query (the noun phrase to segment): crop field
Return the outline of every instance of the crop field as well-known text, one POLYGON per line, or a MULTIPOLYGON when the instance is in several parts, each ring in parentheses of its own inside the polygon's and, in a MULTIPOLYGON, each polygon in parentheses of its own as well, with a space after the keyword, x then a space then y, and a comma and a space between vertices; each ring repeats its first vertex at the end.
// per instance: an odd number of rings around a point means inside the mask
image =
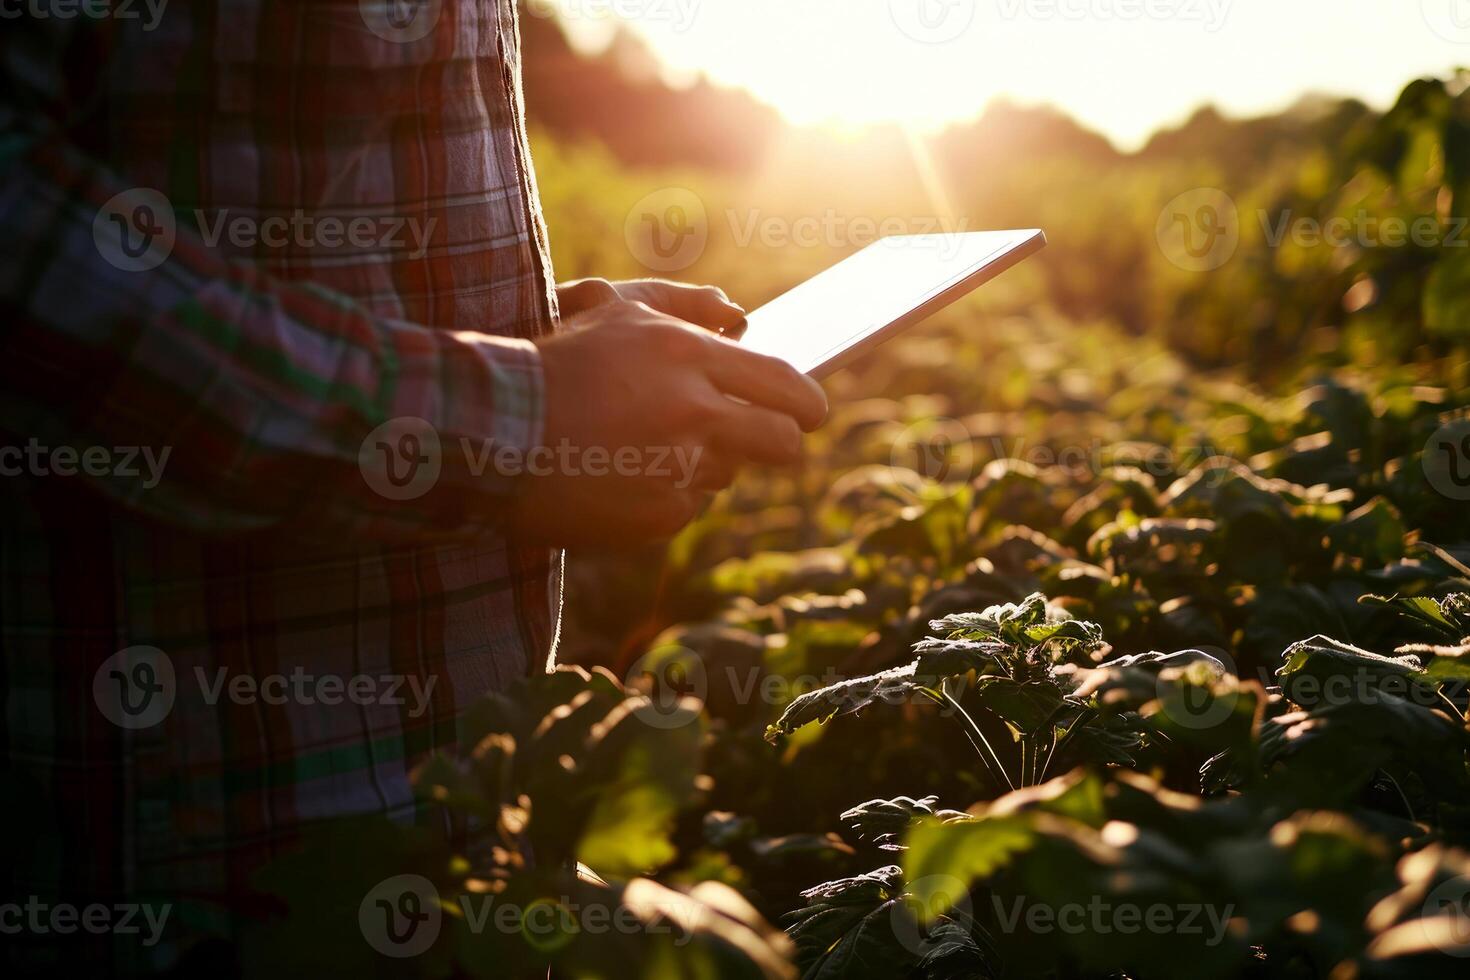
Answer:
MULTIPOLYGON (((539 133, 536 161, 560 277, 662 275, 719 285, 752 308, 861 244, 870 227, 1044 227, 1052 244, 1043 255, 827 383, 832 411, 797 470, 746 474, 667 547, 634 555, 570 555, 562 670, 485 703, 459 755, 424 769, 419 786, 465 834, 452 854, 405 828, 334 829, 333 860, 356 869, 326 886, 316 866, 281 866, 279 891, 354 904, 368 884, 411 865, 436 885, 449 924, 432 968, 461 975, 800 976, 807 978, 1196 977, 1463 978, 1470 953, 1470 728, 1470 238, 1454 219, 1470 195, 1470 98, 1456 79, 1414 83, 1385 115, 1343 102, 1244 123, 1206 116, 1135 154, 1100 157, 1064 131, 1047 165, 1006 165, 960 143, 915 152, 942 173, 948 200, 868 200, 845 164, 813 165, 824 148, 792 144, 754 173, 628 167, 594 146, 539 133), (674 200, 701 237, 692 262, 661 270, 640 229, 643 212, 667 216, 674 200), (501 906, 526 910, 514 935, 474 928, 501 906), (831 212, 803 210, 820 186, 831 212), (607 886, 576 876, 579 861, 607 886)), ((366 955, 350 916, 341 935, 310 941, 332 963, 366 955)))

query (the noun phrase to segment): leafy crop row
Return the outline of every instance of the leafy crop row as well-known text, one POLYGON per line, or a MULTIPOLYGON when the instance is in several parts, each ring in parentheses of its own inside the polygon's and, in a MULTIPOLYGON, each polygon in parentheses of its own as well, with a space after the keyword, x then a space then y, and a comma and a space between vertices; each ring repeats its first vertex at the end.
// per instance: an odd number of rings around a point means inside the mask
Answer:
MULTIPOLYGON (((259 884, 306 917, 265 924, 246 952, 256 966, 313 955, 324 972, 388 970, 432 976, 805 977, 1403 977, 1463 976, 1470 948, 1470 790, 1465 721, 1470 655, 1470 357, 1465 354, 1464 251, 1273 248, 1247 234, 1233 263, 1205 276, 1171 267, 1151 241, 1159 204, 1188 187, 1217 183, 1233 193, 1244 214, 1451 216, 1470 191, 1470 101, 1459 83, 1421 82, 1384 118, 1347 108, 1310 131, 1331 134, 1290 157, 1185 161, 1143 153, 1096 182, 1050 168, 1006 195, 1067 227, 1038 283, 1024 266, 975 305, 961 306, 828 382, 834 411, 798 472, 745 476, 657 559, 573 557, 566 650, 608 668, 567 668, 488 699, 459 735, 460 749, 419 772, 428 827, 337 823, 259 884), (396 964, 365 940, 361 908, 408 875, 438 941, 396 964), (1111 208, 1138 230, 1120 236, 1111 208)), ((766 259, 714 246, 695 278, 749 283, 766 259)), ((553 171, 545 181, 556 218, 579 183, 553 171)), ((635 200, 630 178, 592 167, 635 200)), ((602 208, 617 195, 578 191, 602 208)))

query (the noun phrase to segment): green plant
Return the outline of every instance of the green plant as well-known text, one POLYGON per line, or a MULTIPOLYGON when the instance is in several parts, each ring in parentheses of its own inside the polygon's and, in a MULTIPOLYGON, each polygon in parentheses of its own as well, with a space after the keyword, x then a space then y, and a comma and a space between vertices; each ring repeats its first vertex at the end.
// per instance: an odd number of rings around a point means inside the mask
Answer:
MULTIPOLYGON (((1386 658, 1320 636, 1288 647, 1271 690, 1237 680, 1219 661, 1199 651, 1127 656, 1088 666, 1103 640, 1094 624, 1047 617, 1043 596, 1024 601, 932 623, 945 636, 920 642, 910 668, 804 695, 772 726, 775 736, 871 705, 870 687, 893 693, 899 681, 927 694, 965 674, 974 680, 965 693, 977 710, 1004 723, 1020 747, 1019 787, 963 812, 938 810, 936 797, 870 801, 841 815, 844 822, 903 863, 803 891, 806 906, 788 916, 805 977, 1172 976, 1184 960, 1195 977, 1296 974, 1413 977, 1457 975, 1470 944, 1468 853, 1443 845, 1465 842, 1469 737, 1455 684, 1463 678, 1462 645, 1386 658), (1205 751, 1208 797, 1179 792, 1136 770, 1128 748, 1150 745, 1161 753, 1205 751), (1122 765, 1084 765, 1057 779, 1023 789, 1037 747, 1085 743, 1111 736, 1122 765), (1081 908, 1099 912, 1085 927, 1068 928, 1067 913, 1081 908), (1396 799, 1374 794, 1380 778, 1395 788, 1396 799), (1441 890, 1443 902, 1424 901, 1433 887, 1441 890)), ((1395 600, 1408 617, 1463 640, 1470 594, 1454 593, 1439 601, 1395 600)), ((972 737, 984 738, 959 695, 947 690, 931 696, 963 717, 972 737)), ((1000 765, 993 752, 981 752, 989 770, 1000 765)))
POLYGON ((261 928, 246 946, 248 973, 265 973, 285 963, 295 972, 313 966, 335 975, 393 961, 415 976, 544 977, 549 966, 571 975, 784 977, 788 972, 784 941, 734 890, 714 882, 672 888, 645 877, 674 858, 670 835, 676 816, 696 799, 703 728, 697 702, 657 705, 625 690, 607 673, 566 669, 517 684, 480 704, 462 734, 463 753, 435 758, 415 773, 428 820, 459 828, 460 847, 450 849, 441 835, 376 820, 334 824, 299 854, 282 859, 262 873, 260 888, 286 898, 291 914, 261 928), (399 935, 389 941, 374 904, 391 913, 409 888, 415 915, 430 923, 431 941, 415 948, 399 935), (592 864, 606 880, 578 869, 592 864))

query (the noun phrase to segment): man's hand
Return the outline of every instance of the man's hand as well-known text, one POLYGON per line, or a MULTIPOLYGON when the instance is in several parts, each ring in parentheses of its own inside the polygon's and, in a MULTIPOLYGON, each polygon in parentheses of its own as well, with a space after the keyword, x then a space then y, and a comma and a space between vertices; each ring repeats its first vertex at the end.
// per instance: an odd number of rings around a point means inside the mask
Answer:
POLYGON ((740 464, 790 465, 800 459, 802 431, 816 428, 827 415, 826 397, 817 383, 783 362, 742 349, 737 344, 642 304, 619 300, 591 307, 564 333, 540 342, 547 402, 544 444, 539 460, 531 459, 507 529, 519 542, 562 546, 582 544, 628 544, 672 535, 699 512, 709 493, 728 485, 740 464))
POLYGON ((564 319, 572 319, 600 305, 622 301, 642 303, 654 310, 727 336, 738 335, 744 324, 747 311, 730 300, 723 290, 712 286, 697 286, 656 279, 613 282, 598 278, 589 278, 557 286, 559 303, 564 319))

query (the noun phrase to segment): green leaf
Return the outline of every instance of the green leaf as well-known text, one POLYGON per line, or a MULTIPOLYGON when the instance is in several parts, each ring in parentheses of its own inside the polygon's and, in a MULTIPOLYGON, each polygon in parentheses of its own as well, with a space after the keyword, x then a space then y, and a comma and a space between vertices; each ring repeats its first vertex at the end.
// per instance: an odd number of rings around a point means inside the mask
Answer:
POLYGON ((1229 673, 1224 663, 1210 654, 1199 650, 1183 650, 1169 653, 1155 651, 1119 657, 1092 668, 1077 670, 1077 687, 1072 696, 1080 699, 1091 700, 1100 708, 1111 712, 1134 711, 1160 696, 1165 685, 1159 680, 1165 671, 1180 671, 1200 665, 1216 678, 1229 673))
POLYGON ((1380 691, 1367 701, 1325 702, 1310 710, 1290 713, 1269 719, 1261 726, 1261 761, 1266 768, 1281 767, 1279 787, 1315 805, 1342 805, 1351 799, 1379 768, 1391 765, 1418 774, 1442 793, 1460 796, 1468 792, 1464 754, 1470 742, 1465 725, 1432 708, 1380 691))
POLYGON ((788 735, 810 723, 824 723, 835 716, 854 713, 876 703, 898 703, 910 698, 917 687, 914 663, 874 675, 849 680, 799 696, 790 703, 777 721, 766 729, 765 738, 773 744, 780 735, 788 735))
POLYGON ((860 839, 874 840, 899 833, 921 816, 934 816, 938 802, 938 796, 929 796, 919 799, 902 796, 889 800, 875 799, 851 808, 840 815, 840 820, 854 831, 860 839))
POLYGON ((859 577, 850 555, 836 548, 821 548, 798 552, 763 552, 746 559, 729 559, 708 572, 709 585, 715 592, 725 595, 748 596, 762 602, 771 601, 783 594, 800 591, 808 591, 824 593, 839 592, 851 585, 859 577))
POLYGON ((894 928, 910 914, 905 906, 902 871, 894 865, 859 876, 829 882, 801 892, 807 907, 788 914, 788 933, 796 943, 798 963, 803 967, 803 980, 819 978, 835 980, 848 976, 880 978, 904 975, 918 960, 920 953, 899 943, 894 928))
POLYGON ((1361 603, 1372 606, 1391 608, 1407 619, 1429 629, 1445 639, 1459 641, 1470 637, 1470 593, 1453 593, 1440 601, 1426 596, 1415 597, 1366 595, 1360 598, 1361 603))
POLYGON ((1470 905, 1466 905, 1470 887, 1470 853, 1434 844, 1404 858, 1398 865, 1398 889, 1381 900, 1369 913, 1367 926, 1375 935, 1365 951, 1370 976, 1401 980, 1456 980, 1464 976, 1464 952, 1470 945, 1470 905))
POLYGON ((949 910, 956 882, 965 887, 988 878, 1035 845, 1037 835, 1032 816, 1019 814, 1008 814, 966 822, 941 823, 926 820, 911 829, 905 839, 904 873, 907 880, 914 883, 914 895, 925 921, 932 921, 949 910))
POLYGON ((1464 338, 1470 335, 1470 257, 1465 249, 1440 249, 1439 257, 1428 277, 1423 291, 1422 306, 1425 327, 1432 333, 1449 338, 1464 338))
POLYGON ((1350 513, 1343 521, 1329 528, 1327 532, 1328 540, 1336 551, 1362 560, 1369 567, 1379 567, 1404 557, 1406 528, 1400 511, 1383 497, 1377 497, 1350 513))
POLYGON ((1431 681, 1439 683, 1470 682, 1470 643, 1453 646, 1401 647, 1401 652, 1430 656, 1431 660, 1425 671, 1431 681))
POLYGON ((675 889, 644 878, 607 886, 582 880, 571 870, 559 869, 519 875, 502 894, 471 894, 463 897, 464 915, 452 919, 459 964, 470 977, 497 980, 504 977, 546 975, 549 965, 556 976, 640 980, 695 980, 730 977, 742 980, 794 980, 795 972, 788 963, 793 948, 787 937, 764 921, 749 903, 726 885, 707 881, 688 889, 675 889))
POLYGON ((1045 728, 1065 702, 1061 691, 1054 681, 1040 680, 1021 683, 1006 677, 982 677, 977 681, 975 695, 977 701, 987 710, 997 715, 1015 729, 1032 736, 1045 728))
POLYGON ((943 638, 930 638, 916 647, 922 652, 936 652, 948 644, 958 644, 957 648, 982 654, 1000 651, 982 644, 1001 644, 1021 653, 1051 643, 1064 647, 1091 650, 1101 645, 1102 629, 1093 623, 1073 619, 1064 612, 1048 608, 1046 596, 1035 592, 1021 602, 994 605, 978 613, 961 613, 933 621, 929 626, 943 638))
POLYGON ((630 701, 619 718, 616 713, 598 724, 607 727, 603 735, 594 730, 585 763, 577 767, 585 781, 594 774, 601 780, 577 845, 577 858, 606 876, 626 876, 654 869, 672 860, 678 854, 669 837, 676 815, 694 798, 705 728, 699 721, 698 702, 688 702, 688 722, 669 727, 669 718, 648 701, 630 701))
POLYGON ((1372 697, 1390 685, 1393 693, 1404 694, 1416 687, 1432 689, 1431 679, 1424 673, 1420 659, 1413 656, 1393 658, 1371 653, 1322 635, 1292 644, 1283 654, 1284 663, 1276 673, 1287 696, 1296 703, 1310 708, 1328 699, 1339 702, 1345 699, 1361 700, 1372 697))
POLYGON ((917 653, 916 672, 919 676, 940 679, 961 675, 973 671, 983 674, 1001 671, 1003 660, 1012 648, 997 640, 945 639, 930 637, 918 642, 914 648, 917 653))
POLYGON ((912 505, 897 512, 859 523, 861 537, 857 546, 860 553, 931 555, 943 566, 951 566, 965 540, 968 493, 963 491, 929 503, 912 505))

